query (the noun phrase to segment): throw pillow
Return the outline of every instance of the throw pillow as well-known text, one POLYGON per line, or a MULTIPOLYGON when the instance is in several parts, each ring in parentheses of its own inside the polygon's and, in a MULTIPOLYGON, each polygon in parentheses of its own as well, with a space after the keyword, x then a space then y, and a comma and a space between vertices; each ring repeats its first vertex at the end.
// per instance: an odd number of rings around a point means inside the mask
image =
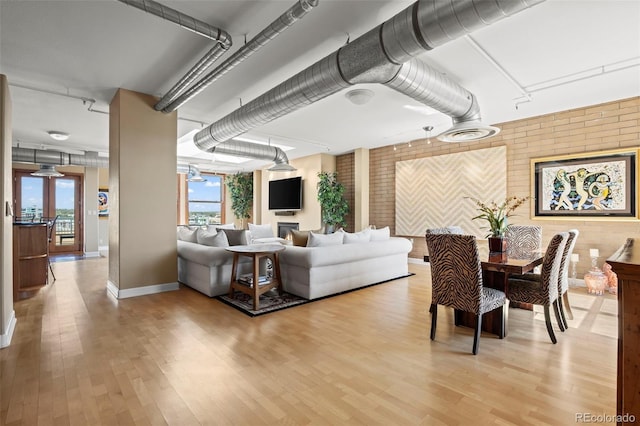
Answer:
POLYGON ((230 223, 228 224, 213 224, 207 225, 207 229, 206 230, 211 233, 216 233, 218 229, 235 229, 235 225, 234 223, 230 223))
POLYGON ((226 235, 228 242, 230 246, 241 245, 248 245, 249 243, 246 230, 226 229, 221 229, 226 235))
POLYGON ((197 243, 197 228, 192 229, 188 226, 178 226, 177 231, 177 236, 178 240, 180 240, 190 242, 197 243))
POLYGON ((203 245, 215 247, 229 247, 229 243, 226 235, 224 231, 220 230, 215 233, 211 233, 203 229, 198 229, 197 236, 197 242, 203 245))
POLYGON ((292 237, 292 242, 294 246, 306 247, 307 245, 309 234, 310 231, 290 230, 290 233, 292 237))
POLYGON ((388 226, 385 227, 380 229, 370 229, 369 231, 371 236, 370 240, 372 241, 376 241, 387 240, 390 238, 390 230, 388 226))
POLYGON ((343 232, 336 232, 332 234, 321 234, 310 232, 309 234, 309 238, 307 243, 307 247, 318 247, 339 245, 343 245, 343 232))
POLYGON ((359 232, 354 233, 350 233, 343 230, 339 230, 344 234, 343 239, 343 244, 365 243, 371 241, 371 234, 368 228, 364 230, 359 232))
POLYGON ((269 238, 273 238, 274 236, 273 230, 270 224, 258 225, 249 223, 249 230, 251 234, 251 239, 269 238))

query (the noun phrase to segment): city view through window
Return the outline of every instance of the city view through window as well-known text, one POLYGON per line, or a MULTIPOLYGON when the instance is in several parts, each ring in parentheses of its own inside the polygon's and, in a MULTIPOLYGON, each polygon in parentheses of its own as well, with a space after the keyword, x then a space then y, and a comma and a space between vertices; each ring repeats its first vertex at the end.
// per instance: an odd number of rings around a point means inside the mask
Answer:
POLYGON ((207 180, 204 182, 187 182, 188 190, 188 207, 189 225, 195 225, 221 224, 222 218, 222 204, 223 176, 201 174, 207 180))
MULTIPOLYGON (((75 211, 75 182, 71 180, 57 178, 55 184, 55 199, 54 216, 58 216, 55 229, 55 234, 74 235, 75 211)), ((22 177, 21 182, 21 208, 20 215, 25 219, 30 219, 37 221, 49 217, 48 213, 44 211, 44 187, 46 183, 44 179, 40 177, 22 177)), ((72 240, 68 240, 67 243, 72 243, 72 240)))

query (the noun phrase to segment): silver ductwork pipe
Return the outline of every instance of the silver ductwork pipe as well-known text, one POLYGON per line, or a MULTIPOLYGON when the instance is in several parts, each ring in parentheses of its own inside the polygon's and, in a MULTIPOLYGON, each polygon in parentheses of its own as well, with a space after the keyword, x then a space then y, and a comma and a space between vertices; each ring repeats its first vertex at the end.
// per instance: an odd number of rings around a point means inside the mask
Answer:
POLYGON ((194 142, 201 150, 210 152, 217 144, 227 141, 243 133, 248 130, 269 122, 279 117, 322 99, 341 90, 349 85, 340 75, 340 71, 337 66, 337 53, 333 53, 280 85, 272 89, 261 96, 197 133, 194 137, 194 142))
MULTIPOLYGON (((416 94, 430 90, 440 93, 457 93, 459 87, 437 87, 434 85, 449 85, 451 80, 442 78, 421 76, 417 80, 406 74, 412 71, 436 72, 430 68, 421 69, 415 64, 404 67, 404 63, 423 53, 452 40, 544 1, 537 0, 490 1, 484 0, 420 0, 377 27, 240 108, 194 135, 194 143, 202 150, 209 151, 216 145, 339 91, 353 84, 366 83, 390 83, 392 87, 416 94), (432 88, 408 87, 403 89, 403 84, 409 83, 418 85, 419 81, 434 84, 432 88)), ((422 101, 427 105, 446 114, 451 112, 446 100, 421 95, 422 101)), ((467 124, 480 121, 465 119, 470 106, 468 98, 463 105, 454 109, 465 110, 462 116, 453 115, 454 122, 461 121, 467 124)), ((469 132, 479 139, 484 132, 469 132)), ((471 103, 477 103, 472 95, 471 103)))
POLYGON ((117 0, 121 2, 179 25, 184 28, 194 32, 217 42, 217 44, 211 49, 163 96, 154 107, 158 111, 163 110, 167 105, 173 101, 190 85, 201 75, 223 54, 231 47, 232 43, 231 36, 225 31, 210 25, 204 22, 173 9, 151 0, 117 0))
MULTIPOLYGON (((106 157, 100 157, 97 152, 86 152, 84 155, 80 154, 73 154, 51 150, 41 150, 28 148, 12 147, 12 161, 20 163, 60 165, 70 165, 100 168, 109 168, 109 159, 106 157)), ((178 163, 177 166, 177 173, 187 174, 197 176, 201 175, 198 167, 194 165, 178 163)))
MULTIPOLYGON (((295 4, 243 46, 224 62, 215 69, 210 72, 194 85, 167 106, 162 108, 163 112, 172 112, 197 95, 222 76, 256 52, 308 13, 314 7, 318 5, 318 0, 298 0, 295 4)), ((156 110, 160 104, 160 101, 156 106, 156 110)))
POLYGON ((61 165, 73 165, 89 167, 103 168, 107 168, 109 163, 108 158, 100 157, 95 153, 86 153, 85 155, 71 154, 63 152, 50 150, 41 150, 26 148, 12 147, 12 162, 40 164, 61 165))
POLYGON ((257 159, 260 160, 273 161, 274 165, 268 170, 277 171, 293 171, 297 169, 289 165, 288 158, 283 150, 278 147, 241 141, 231 140, 219 144, 212 148, 209 152, 235 156, 257 159))

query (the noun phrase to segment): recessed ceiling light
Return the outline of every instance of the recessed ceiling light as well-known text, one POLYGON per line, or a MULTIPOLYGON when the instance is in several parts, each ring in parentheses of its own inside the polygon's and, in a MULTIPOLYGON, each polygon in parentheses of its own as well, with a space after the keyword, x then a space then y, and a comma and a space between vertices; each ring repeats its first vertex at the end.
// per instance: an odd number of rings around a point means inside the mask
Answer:
POLYGON ((56 131, 48 131, 49 136, 53 139, 59 141, 63 141, 68 139, 69 138, 69 134, 64 132, 56 131))

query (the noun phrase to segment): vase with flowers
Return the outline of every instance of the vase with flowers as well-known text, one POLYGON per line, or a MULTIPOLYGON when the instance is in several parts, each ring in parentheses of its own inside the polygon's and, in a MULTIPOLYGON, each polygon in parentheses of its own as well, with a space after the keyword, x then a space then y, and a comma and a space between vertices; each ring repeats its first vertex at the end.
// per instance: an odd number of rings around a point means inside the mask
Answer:
POLYGON ((508 222, 508 218, 514 215, 514 211, 530 198, 529 196, 523 197, 512 196, 506 198, 501 204, 497 204, 494 200, 487 204, 473 197, 466 197, 473 201, 481 213, 471 219, 482 219, 488 222, 488 233, 486 237, 489 243, 489 250, 492 252, 501 252, 505 251, 506 245, 506 241, 504 237, 508 222))

